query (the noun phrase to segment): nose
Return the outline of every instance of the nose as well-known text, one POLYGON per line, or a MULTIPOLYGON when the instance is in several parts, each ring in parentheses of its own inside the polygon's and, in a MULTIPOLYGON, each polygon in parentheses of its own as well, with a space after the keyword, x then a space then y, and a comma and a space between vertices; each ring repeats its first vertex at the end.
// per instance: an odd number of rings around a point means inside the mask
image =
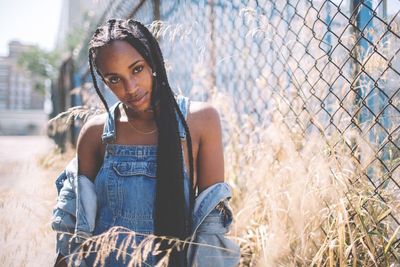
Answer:
POLYGON ((138 87, 138 84, 135 78, 131 77, 127 82, 125 86, 125 91, 130 94, 135 95, 138 87))

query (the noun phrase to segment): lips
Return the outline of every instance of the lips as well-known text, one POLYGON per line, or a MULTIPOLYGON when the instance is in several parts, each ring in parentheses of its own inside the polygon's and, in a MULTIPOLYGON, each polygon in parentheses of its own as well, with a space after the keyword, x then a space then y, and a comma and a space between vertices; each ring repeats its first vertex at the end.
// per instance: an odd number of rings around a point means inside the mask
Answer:
POLYGON ((146 91, 146 93, 140 96, 135 98, 129 99, 126 101, 132 104, 138 104, 142 99, 143 101, 144 97, 148 94, 146 91))

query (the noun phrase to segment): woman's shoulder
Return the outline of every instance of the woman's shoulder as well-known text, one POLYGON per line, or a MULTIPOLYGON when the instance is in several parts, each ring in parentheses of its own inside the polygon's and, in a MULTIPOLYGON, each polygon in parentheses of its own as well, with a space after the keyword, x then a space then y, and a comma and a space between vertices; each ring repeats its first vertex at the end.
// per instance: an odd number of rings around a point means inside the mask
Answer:
POLYGON ((95 115, 90 118, 83 126, 80 132, 77 145, 78 147, 80 146, 99 144, 101 143, 101 137, 106 120, 107 116, 107 113, 103 113, 101 114, 95 115))
POLYGON ((194 118, 199 121, 203 121, 204 122, 210 120, 214 120, 219 119, 219 113, 217 109, 210 103, 209 102, 197 101, 190 101, 188 116, 190 116, 194 118))
POLYGON ((87 121, 83 126, 80 132, 77 143, 77 153, 78 157, 79 173, 84 175, 93 181, 100 167, 104 152, 104 148, 101 140, 101 136, 103 131, 104 124, 107 118, 107 114, 102 114, 94 116, 87 121))
POLYGON ((97 132, 101 130, 102 131, 107 118, 107 113, 101 113, 103 114, 98 114, 91 117, 86 121, 82 128, 82 131, 87 132, 97 132))
POLYGON ((191 101, 189 106, 188 119, 187 117, 188 123, 192 126, 190 127, 197 130, 202 133, 208 133, 212 132, 216 130, 220 130, 220 116, 218 111, 211 103, 199 101, 191 101))

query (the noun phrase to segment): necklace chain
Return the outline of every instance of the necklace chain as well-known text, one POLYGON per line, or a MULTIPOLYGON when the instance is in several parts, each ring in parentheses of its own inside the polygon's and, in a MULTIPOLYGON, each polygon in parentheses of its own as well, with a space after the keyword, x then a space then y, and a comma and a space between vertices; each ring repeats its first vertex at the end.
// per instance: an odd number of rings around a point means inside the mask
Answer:
POLYGON ((127 107, 124 105, 123 105, 128 124, 132 129, 141 134, 147 135, 152 134, 157 131, 157 127, 156 126, 153 130, 145 132, 145 131, 140 130, 133 124, 132 119, 131 121, 126 111, 127 107))
POLYGON ((141 130, 140 130, 134 126, 133 122, 128 118, 127 123, 128 121, 129 126, 137 132, 142 134, 147 135, 151 134, 157 131, 157 128, 154 129, 150 131, 146 132, 145 132, 141 130))

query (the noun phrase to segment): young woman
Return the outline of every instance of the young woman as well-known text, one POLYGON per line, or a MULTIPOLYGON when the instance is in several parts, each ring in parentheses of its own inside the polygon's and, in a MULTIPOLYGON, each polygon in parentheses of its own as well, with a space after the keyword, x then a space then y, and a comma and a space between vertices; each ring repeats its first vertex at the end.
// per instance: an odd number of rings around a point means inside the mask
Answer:
MULTIPOLYGON (((77 145, 77 176, 87 178, 93 183, 97 197, 96 218, 93 235, 101 234, 114 226, 123 226, 139 234, 153 234, 159 236, 164 236, 207 244, 203 247, 172 250, 168 266, 234 266, 238 263, 239 253, 237 245, 222 236, 231 222, 231 213, 226 203, 230 196, 229 186, 224 183, 224 166, 220 119, 217 110, 207 103, 191 101, 185 97, 174 94, 169 85, 162 55, 157 41, 144 25, 134 20, 120 20, 112 19, 96 30, 89 44, 89 63, 95 89, 107 110, 107 114, 96 116, 88 121, 81 130, 77 145), (98 87, 95 72, 120 101, 109 108, 98 87), (232 253, 226 260, 226 252, 216 253, 212 246, 219 246, 232 253), (199 233, 207 233, 206 237, 201 238, 199 233)), ((116 252, 106 259, 106 266, 127 266, 129 261, 115 258, 116 252)), ((151 266, 160 258, 151 256, 145 262, 151 266)), ((167 250, 171 246, 164 241, 159 248, 167 250)), ((87 260, 87 266, 93 264, 93 258, 87 260)), ((135 242, 142 241, 139 235, 135 242)))

